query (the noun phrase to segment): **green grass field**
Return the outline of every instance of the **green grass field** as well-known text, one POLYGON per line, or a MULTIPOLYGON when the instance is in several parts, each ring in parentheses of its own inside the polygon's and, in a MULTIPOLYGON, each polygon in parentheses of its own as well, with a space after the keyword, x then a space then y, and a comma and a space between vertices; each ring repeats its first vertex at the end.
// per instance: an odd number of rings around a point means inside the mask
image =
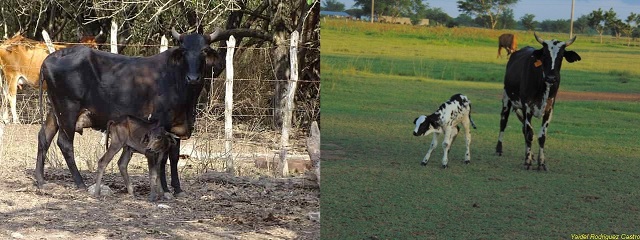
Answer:
MULTIPOLYGON (((523 170, 524 142, 519 121, 512 113, 505 135, 504 156, 494 154, 498 134, 501 91, 506 58, 496 59, 498 31, 463 28, 422 28, 393 25, 374 25, 341 21, 322 20, 322 171, 323 177, 321 197, 322 225, 321 235, 323 239, 556 239, 570 239, 572 234, 640 234, 640 129, 640 102, 558 100, 548 134, 545 151, 549 171, 523 170), (413 137, 413 121, 418 115, 431 113, 454 93, 465 93, 473 103, 472 115, 479 129, 472 131, 471 155, 472 164, 462 164, 465 149, 462 135, 454 142, 449 157, 449 169, 440 169, 442 149, 439 144, 425 168, 419 164, 427 150, 432 137, 413 137)), ((640 93, 640 47, 630 47, 614 42, 598 44, 595 37, 580 36, 570 48, 582 55, 583 61, 563 65, 561 90, 597 92, 640 93)), ((517 32, 521 47, 528 45, 538 47, 531 33, 517 32)), ((566 34, 539 33, 544 38, 567 38, 566 34)), ((534 119, 534 130, 538 132, 540 120, 534 119)), ((537 155, 537 141, 533 151, 537 155)))

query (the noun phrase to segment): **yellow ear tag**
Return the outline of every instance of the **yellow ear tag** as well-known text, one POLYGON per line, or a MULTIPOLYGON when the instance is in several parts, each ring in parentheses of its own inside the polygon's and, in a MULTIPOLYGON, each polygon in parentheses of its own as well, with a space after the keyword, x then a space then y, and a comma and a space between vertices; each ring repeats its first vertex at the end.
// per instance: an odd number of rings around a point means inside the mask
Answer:
POLYGON ((537 60, 534 64, 535 67, 540 67, 542 64, 541 60, 537 60))

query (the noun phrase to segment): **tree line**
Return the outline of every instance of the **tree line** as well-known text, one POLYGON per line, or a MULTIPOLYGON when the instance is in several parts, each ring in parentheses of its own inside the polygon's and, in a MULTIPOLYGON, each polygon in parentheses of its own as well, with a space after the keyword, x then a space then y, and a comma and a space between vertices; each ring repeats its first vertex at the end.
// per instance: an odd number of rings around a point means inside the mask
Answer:
MULTIPOLYGON (((421 0, 374 0, 374 15, 380 15, 411 18, 415 25, 422 18, 430 19, 430 25, 453 27, 459 26, 488 28, 495 29, 514 29, 553 32, 570 32, 570 19, 565 19, 536 21, 534 14, 526 14, 519 19, 515 19, 512 7, 520 0, 457 0, 458 9, 461 13, 458 17, 452 18, 440 8, 429 7, 428 2, 421 0)), ((640 14, 633 13, 621 19, 612 8, 607 11, 600 8, 577 18, 574 22, 574 32, 585 34, 611 35, 617 37, 625 36, 635 38, 640 37, 638 26, 640 22, 640 14)), ((357 18, 370 17, 372 0, 355 0, 354 8, 346 9, 345 5, 337 0, 322 0, 321 10, 330 11, 343 11, 357 18)))

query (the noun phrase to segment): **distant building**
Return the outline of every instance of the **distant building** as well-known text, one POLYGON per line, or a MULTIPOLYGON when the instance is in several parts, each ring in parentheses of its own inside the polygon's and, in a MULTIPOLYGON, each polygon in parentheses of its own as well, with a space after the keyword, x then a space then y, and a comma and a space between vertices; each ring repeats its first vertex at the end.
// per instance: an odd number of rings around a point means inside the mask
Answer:
MULTIPOLYGON (((401 24, 412 25, 412 23, 410 18, 402 17, 382 16, 378 16, 377 20, 382 23, 386 23, 401 24)), ((421 19, 417 24, 417 25, 422 26, 428 26, 429 24, 429 19, 421 19)))
POLYGON ((379 16, 378 19, 379 22, 384 23, 404 24, 412 25, 410 24, 412 24, 410 19, 405 17, 401 17, 385 16, 379 16))
POLYGON ((329 11, 320 11, 320 16, 325 16, 337 18, 352 18, 352 16, 345 12, 329 11))

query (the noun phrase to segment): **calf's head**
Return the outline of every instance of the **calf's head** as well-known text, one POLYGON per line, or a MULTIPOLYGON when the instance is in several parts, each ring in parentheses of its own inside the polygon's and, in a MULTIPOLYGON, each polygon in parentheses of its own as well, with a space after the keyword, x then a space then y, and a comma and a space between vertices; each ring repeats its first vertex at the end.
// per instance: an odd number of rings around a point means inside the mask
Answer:
POLYGON ((165 152, 169 150, 170 147, 176 144, 176 136, 164 130, 164 128, 158 125, 157 125, 152 128, 148 132, 143 139, 143 144, 146 144, 146 150, 155 153, 165 152))
POLYGON ((437 116, 432 114, 432 115, 427 116, 423 115, 420 116, 414 120, 415 127, 413 133, 414 136, 425 136, 433 132, 438 131, 436 130, 440 128, 439 127, 437 116))
POLYGON ((173 62, 184 67, 186 71, 186 82, 189 84, 199 84, 202 80, 204 71, 212 66, 217 58, 217 54, 215 50, 210 47, 210 45, 215 39, 219 32, 217 31, 209 35, 204 35, 195 33, 189 34, 179 34, 173 27, 171 31, 173 38, 179 42, 179 46, 177 50, 173 52, 171 58, 173 62))
POLYGON ((581 60, 581 58, 575 51, 566 51, 566 47, 570 46, 575 40, 576 36, 567 41, 559 41, 554 39, 550 40, 545 40, 541 38, 534 33, 536 39, 543 47, 534 51, 533 56, 536 60, 536 67, 542 67, 544 80, 548 83, 554 83, 560 80, 560 70, 563 58, 565 58, 569 63, 581 60))

